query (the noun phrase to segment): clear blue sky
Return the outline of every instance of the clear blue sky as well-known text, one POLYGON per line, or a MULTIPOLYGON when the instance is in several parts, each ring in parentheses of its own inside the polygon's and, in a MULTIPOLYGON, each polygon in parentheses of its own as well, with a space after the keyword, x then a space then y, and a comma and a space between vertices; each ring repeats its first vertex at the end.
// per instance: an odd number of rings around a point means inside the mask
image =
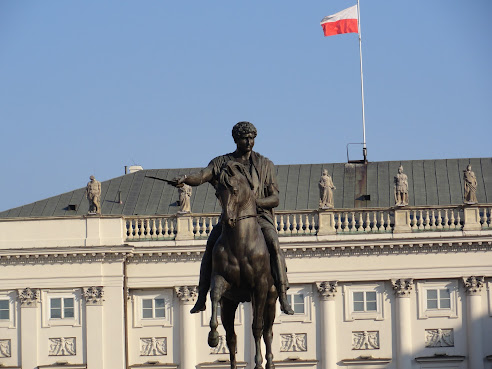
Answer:
MULTIPOLYGON (((235 149, 229 132, 236 121, 249 120, 259 128, 255 149, 278 164, 346 162, 346 143, 362 141, 358 35, 352 34, 323 38, 320 19, 355 4, 357 0, 209 1, 148 0, 144 1, 69 1, 1 0, 0 5, 0 119, 2 126, 2 172, 0 210, 12 208, 85 186, 91 173, 103 181, 123 174, 125 165, 140 164, 146 169, 206 166, 212 157, 235 149)), ((401 160, 491 156, 492 44, 491 0, 420 0, 378 1, 361 0, 361 8, 368 156, 370 161, 401 160)))

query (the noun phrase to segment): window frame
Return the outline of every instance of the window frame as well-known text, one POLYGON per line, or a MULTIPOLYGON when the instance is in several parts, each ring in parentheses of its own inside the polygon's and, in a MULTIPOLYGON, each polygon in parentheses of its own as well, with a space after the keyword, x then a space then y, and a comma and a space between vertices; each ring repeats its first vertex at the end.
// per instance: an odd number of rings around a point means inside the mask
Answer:
POLYGON ((130 290, 130 297, 132 302, 133 320, 133 327, 136 328, 151 326, 172 327, 173 323, 173 312, 174 290, 170 288, 165 289, 153 290, 130 290), (153 318, 143 318, 143 301, 150 299, 153 301, 152 308, 153 318), (164 317, 155 317, 155 299, 164 299, 164 317))
POLYGON ((17 312, 18 307, 17 298, 17 291, 0 291, 0 300, 4 301, 8 301, 9 311, 9 319, 0 319, 0 328, 5 328, 14 329, 16 328, 17 312))
POLYGON ((49 299, 49 319, 52 320, 57 319, 55 320, 63 319, 61 320, 68 319, 74 319, 75 315, 75 298, 73 297, 58 297, 50 296, 49 299), (65 304, 65 300, 70 300, 68 299, 72 300, 72 305, 71 307, 73 316, 66 317, 65 314, 66 307, 65 304), (58 308, 54 308, 52 304, 54 299, 59 299, 60 301, 60 307, 58 308), (60 311, 60 316, 59 318, 51 316, 54 309, 59 309, 60 311))
POLYGON ((82 295, 81 288, 75 288, 73 289, 46 289, 41 291, 42 321, 42 327, 63 326, 81 326, 81 321, 82 295), (51 313, 51 300, 61 298, 61 318, 52 318, 51 313), (73 299, 73 317, 64 317, 63 307, 65 303, 64 299, 73 299))
POLYGON ((364 320, 375 320, 377 321, 384 320, 384 295, 385 291, 384 286, 384 282, 376 282, 374 283, 345 283, 342 288, 343 292, 344 306, 344 317, 345 321, 364 320), (354 293, 363 293, 364 299, 364 311, 356 311, 354 304, 354 293), (376 310, 367 310, 367 303, 366 296, 368 292, 376 292, 376 310))
POLYGON ((458 280, 424 280, 422 281, 417 281, 416 285, 418 312, 418 319, 425 319, 435 317, 439 317, 458 318, 459 314, 458 293, 459 289, 458 280), (450 294, 450 308, 439 308, 440 301, 439 294, 439 290, 448 289, 450 294), (429 290, 438 290, 438 308, 428 308, 428 302, 427 295, 429 290))
MULTIPOLYGON (((304 297, 303 306, 304 304, 304 313, 299 313, 292 315, 287 315, 281 311, 279 302, 277 300, 277 319, 275 319, 275 323, 288 322, 312 322, 312 306, 313 290, 312 285, 308 284, 300 284, 298 285, 291 285, 288 291, 287 290, 287 295, 291 295, 302 294, 304 297)), ((290 307, 294 308, 293 306, 290 307)))

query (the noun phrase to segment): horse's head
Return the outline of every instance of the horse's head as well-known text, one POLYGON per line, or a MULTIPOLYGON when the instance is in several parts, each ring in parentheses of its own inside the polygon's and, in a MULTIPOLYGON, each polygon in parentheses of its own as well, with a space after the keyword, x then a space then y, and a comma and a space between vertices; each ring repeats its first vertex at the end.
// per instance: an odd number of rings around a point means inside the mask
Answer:
POLYGON ((222 207, 222 222, 231 228, 235 226, 240 214, 241 210, 245 209, 254 196, 252 190, 251 179, 249 174, 245 167, 241 164, 233 161, 228 161, 222 168, 216 190, 216 195, 222 207))

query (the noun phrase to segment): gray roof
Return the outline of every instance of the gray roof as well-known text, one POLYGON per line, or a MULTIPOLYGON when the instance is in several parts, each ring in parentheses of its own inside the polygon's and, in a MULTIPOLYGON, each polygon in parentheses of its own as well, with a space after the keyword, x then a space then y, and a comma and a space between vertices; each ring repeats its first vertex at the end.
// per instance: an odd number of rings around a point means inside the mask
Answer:
MULTIPOLYGON (((463 200, 463 172, 470 163, 478 181, 477 198, 480 203, 492 203, 492 158, 474 158, 470 159, 453 159, 371 162, 367 164, 349 164, 345 163, 327 164, 276 165, 280 195, 280 204, 277 210, 299 210, 314 209, 318 207, 319 195, 318 184, 322 170, 326 168, 332 176, 336 189, 334 193, 335 208, 372 207, 389 207, 394 205, 393 178, 402 164, 409 181, 409 205, 421 206, 461 204, 463 200), (364 195, 369 195, 371 200, 366 200, 364 195)), ((162 169, 144 170, 102 182, 102 214, 115 215, 139 215, 172 214, 178 211, 178 193, 177 189, 161 181, 145 177, 146 175, 169 179, 178 175, 198 171, 200 168, 189 169, 162 169)), ((76 190, 19 207, 0 212, 0 218, 64 216, 83 215, 88 213, 88 202, 85 198, 85 186, 76 190), (70 210, 68 205, 75 205, 77 210, 70 210)), ((207 183, 199 187, 194 187, 191 199, 192 213, 220 212, 213 187, 207 183)))

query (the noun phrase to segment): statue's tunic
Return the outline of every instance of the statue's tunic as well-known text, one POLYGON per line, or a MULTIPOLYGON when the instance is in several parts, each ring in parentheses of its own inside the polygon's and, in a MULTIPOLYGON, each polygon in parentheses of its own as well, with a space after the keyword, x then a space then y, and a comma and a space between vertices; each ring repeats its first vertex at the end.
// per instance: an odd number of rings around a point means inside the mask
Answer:
MULTIPOLYGON (((271 195, 272 188, 278 191, 278 186, 274 164, 267 158, 252 150, 250 158, 250 168, 249 168, 253 183, 253 190, 257 199, 265 198, 271 195)), ((239 161, 234 157, 233 153, 222 155, 211 160, 208 167, 212 169, 213 177, 210 182, 215 188, 218 182, 220 172, 224 164, 229 161, 239 161)), ((275 226, 274 215, 273 209, 265 209, 258 207, 258 214, 274 226, 275 226)))

